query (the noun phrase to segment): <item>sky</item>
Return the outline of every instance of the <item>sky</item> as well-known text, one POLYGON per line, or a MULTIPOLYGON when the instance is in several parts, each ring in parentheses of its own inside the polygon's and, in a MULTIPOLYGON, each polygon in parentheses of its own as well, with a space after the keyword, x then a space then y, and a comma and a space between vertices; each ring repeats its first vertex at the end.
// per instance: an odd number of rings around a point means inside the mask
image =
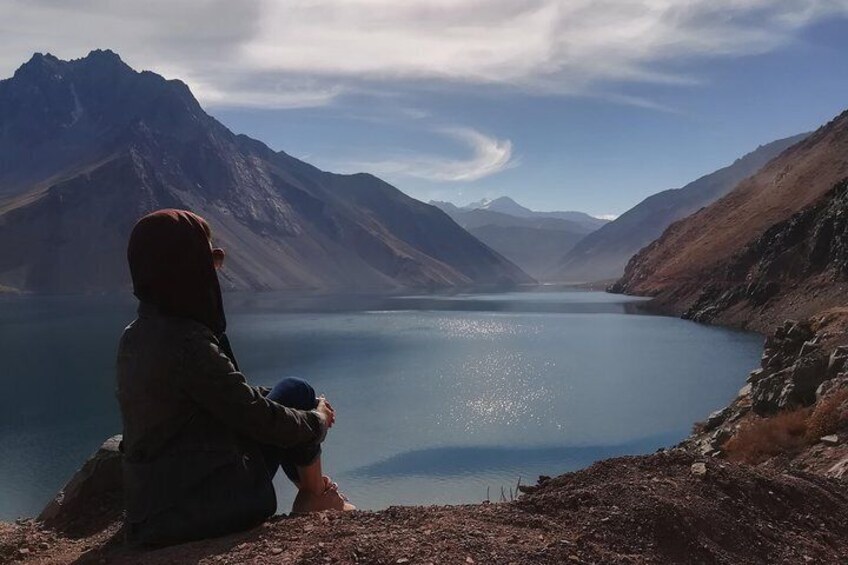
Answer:
POLYGON ((682 186, 729 163, 764 143, 817 128, 848 107, 848 0, 239 0, 145 0, 0 0, 0 77, 8 77, 35 52, 49 52, 63 59, 80 58, 94 48, 113 49, 132 66, 186 81, 208 112, 230 127, 331 172, 372 172, 414 197, 463 203, 504 195, 537 210, 576 210, 614 218, 654 192, 682 186))

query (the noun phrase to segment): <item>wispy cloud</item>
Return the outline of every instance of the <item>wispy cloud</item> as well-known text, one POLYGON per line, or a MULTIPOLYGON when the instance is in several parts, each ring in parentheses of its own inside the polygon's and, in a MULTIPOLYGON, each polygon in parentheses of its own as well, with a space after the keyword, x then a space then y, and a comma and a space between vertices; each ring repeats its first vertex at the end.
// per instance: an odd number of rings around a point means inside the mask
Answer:
MULTIPOLYGON (((832 15, 848 15, 848 0, 243 0, 235 3, 225 0, 149 0, 142 2, 27 0, 0 0, 0 75, 8 75, 34 51, 50 51, 61 57, 78 57, 94 47, 112 47, 134 65, 186 78, 206 104, 293 107, 328 104, 362 83, 386 92, 406 81, 424 81, 429 84, 491 85, 562 95, 615 91, 623 83, 698 84, 699 77, 680 72, 682 64, 699 57, 717 57, 764 53, 792 41, 799 29, 832 15)), ((652 102, 620 97, 617 101, 651 106, 652 102)))
POLYGON ((357 161, 344 164, 342 168, 351 171, 367 170, 388 177, 412 177, 435 181, 474 181, 518 165, 518 161, 513 155, 511 140, 492 137, 470 128, 446 128, 438 131, 443 134, 465 143, 471 151, 471 156, 465 159, 460 159, 431 155, 403 155, 376 161, 357 161))

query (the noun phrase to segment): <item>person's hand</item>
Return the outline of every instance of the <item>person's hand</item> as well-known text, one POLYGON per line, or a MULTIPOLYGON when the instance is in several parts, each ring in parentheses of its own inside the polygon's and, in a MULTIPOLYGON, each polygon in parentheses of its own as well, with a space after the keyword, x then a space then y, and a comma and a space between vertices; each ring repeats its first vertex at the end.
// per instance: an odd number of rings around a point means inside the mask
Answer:
POLYGON ((316 409, 322 416, 327 424, 327 428, 331 428, 334 423, 335 419, 335 413, 332 407, 326 399, 322 396, 318 398, 318 405, 316 409))

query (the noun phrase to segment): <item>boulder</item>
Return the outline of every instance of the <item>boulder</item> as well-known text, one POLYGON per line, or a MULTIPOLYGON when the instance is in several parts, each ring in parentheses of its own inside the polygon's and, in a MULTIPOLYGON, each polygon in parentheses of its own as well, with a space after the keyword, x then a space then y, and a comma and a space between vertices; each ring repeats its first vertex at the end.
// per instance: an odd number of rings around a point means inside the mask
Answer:
POLYGON ((696 462, 691 465, 690 470, 692 474, 699 477, 704 477, 707 473, 707 468, 704 462, 696 462))
POLYGON ((786 395, 785 390, 790 383, 793 367, 789 367, 761 379, 754 384, 751 391, 752 409, 759 415, 767 415, 772 414, 778 411, 780 407, 781 401, 786 395))
POLYGON ((802 405, 806 406, 814 403, 816 398, 815 393, 820 384, 827 378, 827 358, 820 354, 818 355, 810 355, 800 358, 793 366, 791 378, 793 386, 793 396, 788 399, 781 407, 793 405, 802 405))
POLYGON ((60 530, 70 535, 82 535, 99 530, 121 516, 122 510, 122 471, 120 445, 122 435, 118 435, 108 438, 73 476, 38 516, 38 520, 49 528, 60 530))
POLYGON ((770 375, 760 378, 752 383, 751 396, 753 410, 760 415, 766 415, 774 413, 781 409, 797 406, 809 406, 815 402, 817 390, 827 376, 827 358, 817 351, 809 355, 800 358, 791 365, 770 375))
POLYGON ((708 417, 704 424, 704 431, 711 431, 715 429, 723 423, 724 423, 732 411, 730 406, 729 406, 722 409, 712 412, 708 417))

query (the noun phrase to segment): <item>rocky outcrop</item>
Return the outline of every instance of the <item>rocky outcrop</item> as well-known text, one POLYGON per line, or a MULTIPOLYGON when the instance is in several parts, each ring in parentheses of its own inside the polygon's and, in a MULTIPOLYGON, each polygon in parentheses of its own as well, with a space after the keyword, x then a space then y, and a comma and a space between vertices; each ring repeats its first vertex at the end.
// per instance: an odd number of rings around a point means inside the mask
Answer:
POLYGON ((106 440, 101 446, 83 465, 38 516, 37 520, 50 529, 58 530, 68 535, 80 537, 100 530, 121 517, 123 504, 122 495, 122 474, 120 444, 122 436, 116 435, 106 440))
POLYGON ((722 319, 725 313, 733 311, 749 312, 762 316, 770 310, 785 310, 787 299, 794 298, 800 307, 810 301, 809 293, 823 297, 828 295, 837 305, 842 303, 833 284, 848 281, 848 178, 839 183, 817 204, 773 226, 731 259, 720 274, 707 285, 696 300, 683 315, 684 318, 707 323, 722 319))
POLYGON ((655 297, 654 305, 665 311, 701 321, 745 328, 765 333, 786 318, 803 319, 842 303, 847 288, 845 242, 847 237, 845 180, 848 175, 848 112, 845 112, 770 162, 756 174, 740 183, 734 190, 711 205, 668 227, 661 237, 631 257, 623 277, 614 285, 614 291, 655 297))
POLYGON ((780 410, 798 406, 807 406, 815 403, 817 387, 827 379, 828 360, 809 324, 795 321, 788 321, 767 338, 760 368, 751 373, 747 381, 751 384, 751 395, 752 409, 759 415, 773 414, 780 410))
MULTIPOLYGON (((682 443, 681 447, 709 457, 722 457, 724 445, 745 425, 771 417, 783 412, 816 407, 848 389, 848 335, 845 331, 848 315, 844 310, 826 312, 805 321, 787 320, 767 336, 760 367, 751 372, 744 387, 728 406, 709 415, 707 419, 696 425, 693 434, 682 443)), ((841 476, 844 472, 841 458, 848 455, 848 448, 843 452, 840 436, 830 444, 841 448, 834 450, 825 450, 815 444, 809 450, 792 455, 804 465, 828 476, 841 476)), ((819 440, 827 447, 828 440, 819 440)), ((844 424, 848 425, 847 411, 844 424)))

